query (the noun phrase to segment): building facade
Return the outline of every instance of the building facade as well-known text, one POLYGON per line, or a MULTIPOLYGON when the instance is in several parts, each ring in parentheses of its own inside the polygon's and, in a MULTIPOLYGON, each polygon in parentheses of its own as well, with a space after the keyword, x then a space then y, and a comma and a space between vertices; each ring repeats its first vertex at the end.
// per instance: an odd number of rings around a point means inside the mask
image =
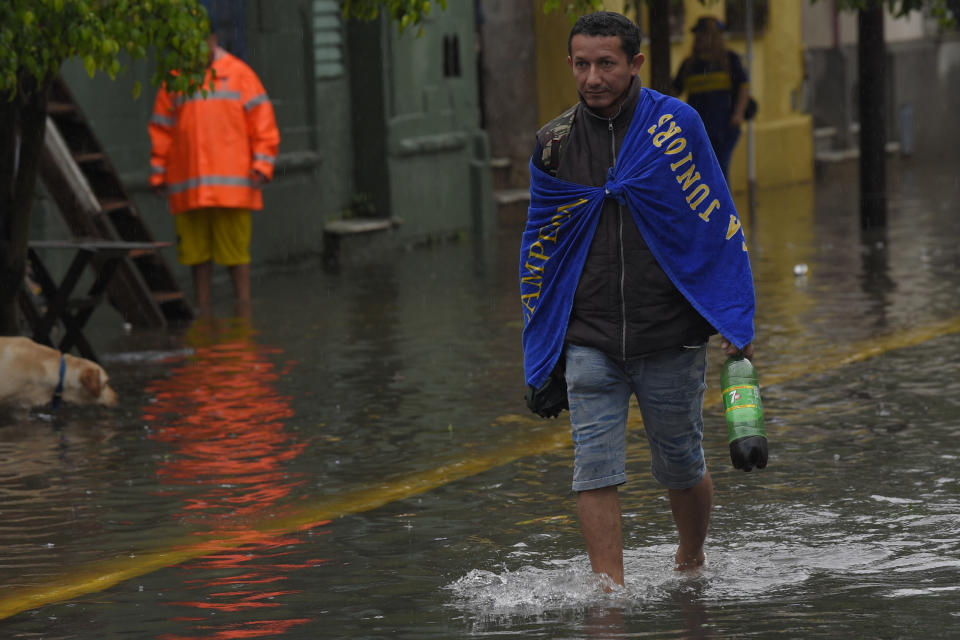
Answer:
MULTIPOLYGON (((805 81, 802 32, 802 2, 762 2, 755 0, 756 14, 750 69, 751 92, 760 106, 754 124, 756 183, 763 186, 776 186, 808 181, 813 178, 812 120, 802 100, 805 81)), ((538 119, 542 124, 578 99, 566 60, 570 19, 562 14, 544 15, 541 0, 535 1, 537 74, 536 79, 539 97, 538 119)), ((742 0, 703 2, 699 0, 685 0, 673 8, 670 53, 671 73, 675 75, 684 58, 691 54, 693 39, 690 30, 700 16, 709 15, 734 23, 728 18, 741 14, 742 0)), ((731 161, 731 180, 733 191, 745 191, 747 183, 747 136, 745 128, 731 161)), ((648 22, 643 5, 638 16, 634 8, 637 3, 621 0, 604 0, 606 9, 624 13, 637 21, 644 36, 642 51, 649 57, 649 37, 644 28, 648 22)), ((731 28, 727 36, 728 47, 743 56, 746 52, 745 31, 731 28)), ((648 86, 650 79, 649 65, 645 64, 640 73, 641 80, 648 86)))
MULTIPOLYGON (((384 17, 373 23, 344 22, 337 0, 205 0, 223 41, 256 70, 272 98, 282 136, 275 181, 265 188, 265 209, 254 217, 254 268, 323 252, 324 229, 332 220, 360 216, 401 219, 391 238, 400 243, 464 232, 488 235, 496 223, 494 189, 522 194, 528 183, 528 163, 537 128, 578 99, 565 57, 570 18, 561 11, 545 14, 542 0, 479 0, 448 3, 446 11, 434 10, 419 35, 414 27, 402 33, 384 17)), ((792 2, 754 0, 755 18, 750 60, 751 90, 760 107, 753 125, 757 185, 766 187, 805 182, 813 178, 815 140, 820 153, 856 148, 856 13, 838 13, 832 0, 792 2)), ((902 153, 920 155, 953 154, 960 137, 952 115, 960 104, 960 39, 925 15, 915 14, 905 19, 888 18, 888 140, 898 142, 902 153)), ((149 145, 146 129, 153 102, 149 63, 135 63, 114 82, 100 74, 91 80, 78 62, 69 62, 62 73, 157 239, 173 240, 173 222, 164 202, 147 189, 149 145), (137 80, 145 89, 136 101, 130 93, 137 80)), ((714 15, 730 23, 728 45, 743 56, 748 46, 741 23, 743 0, 685 0, 671 5, 671 69, 674 74, 693 46, 690 28, 701 15, 714 15)), ((65 230, 50 199, 39 197, 34 237, 63 237, 65 230)), ((746 190, 748 139, 745 131, 734 153, 731 170, 734 192, 746 190)), ((606 8, 624 12, 646 29, 645 8, 637 16, 634 1, 605 0, 606 8)), ((649 65, 644 65, 640 79, 649 85, 649 65)))
MULTIPOLYGON (((955 155, 960 139, 960 127, 953 116, 960 107, 960 31, 942 26, 935 18, 918 10, 897 18, 887 10, 884 20, 884 33, 887 46, 886 63, 886 136, 891 149, 905 156, 937 158, 955 155)), ((816 3, 804 2, 803 33, 807 79, 806 109, 813 115, 817 144, 817 155, 826 161, 855 156, 859 129, 857 74, 857 13, 836 11, 835 2, 821 1, 816 3)))
MULTIPOLYGON (((264 188, 264 209, 254 215, 252 252, 254 268, 288 261, 322 252, 325 225, 334 220, 358 216, 398 219, 399 223, 390 233, 393 243, 413 243, 426 238, 464 232, 489 233, 494 216, 487 136, 481 127, 476 57, 476 21, 472 5, 450 2, 446 11, 434 10, 418 35, 415 26, 402 32, 384 16, 371 24, 343 20, 337 0, 205 0, 223 44, 245 60, 259 75, 273 103, 282 140, 274 180, 264 188)), ((153 195, 148 188, 150 145, 146 130, 156 89, 150 85, 151 64, 135 63, 114 82, 100 74, 90 79, 80 64, 71 60, 61 73, 157 240, 174 240, 174 226, 164 200, 153 195), (132 87, 137 80, 144 88, 139 99, 132 99, 132 87)), ((33 237, 59 238, 68 235, 50 199, 39 194, 33 237)), ((185 270, 177 268, 183 282, 188 282, 185 270)))

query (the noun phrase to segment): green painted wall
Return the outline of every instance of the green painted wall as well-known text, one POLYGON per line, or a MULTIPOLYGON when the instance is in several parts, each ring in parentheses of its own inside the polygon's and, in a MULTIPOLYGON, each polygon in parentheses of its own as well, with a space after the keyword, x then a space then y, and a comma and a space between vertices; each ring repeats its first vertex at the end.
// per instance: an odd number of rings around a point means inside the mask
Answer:
POLYGON ((354 103, 353 118, 354 138, 357 142, 355 176, 358 191, 371 195, 380 215, 390 215, 404 219, 398 233, 404 239, 468 230, 487 233, 494 218, 487 135, 481 130, 474 21, 472 3, 449 3, 446 11, 432 13, 419 36, 414 28, 401 33, 384 19, 376 24, 352 24, 350 31, 350 53, 354 103))
MULTIPOLYGON (((405 219, 397 238, 404 239, 489 228, 493 215, 486 133, 480 130, 472 9, 452 2, 446 12, 436 11, 425 25, 425 36, 417 38, 414 30, 401 36, 389 22, 343 24, 337 0, 246 0, 246 61, 260 75, 274 106, 282 138, 275 178, 264 190, 264 210, 254 215, 253 269, 322 250, 323 225, 329 220, 341 217, 357 194, 373 194, 379 215, 395 214, 405 219), (444 70, 444 37, 458 40, 459 74, 444 70)), ((62 73, 157 240, 174 240, 173 222, 164 201, 154 196, 147 187, 150 144, 147 129, 156 90, 149 84, 149 63, 134 64, 115 82, 100 74, 91 80, 77 62, 67 62, 62 73), (135 80, 143 85, 143 94, 135 101, 130 94, 135 80)), ((62 238, 68 235, 54 206, 41 195, 34 221, 34 237, 62 238)), ((187 270, 177 265, 172 248, 165 254, 185 288, 189 283, 187 270)))
MULTIPOLYGON (((345 62, 319 69, 314 50, 318 36, 341 40, 333 46, 342 50, 342 29, 336 3, 301 0, 286 1, 282 10, 268 0, 247 0, 247 63, 258 73, 274 105, 282 140, 274 180, 264 190, 264 209, 255 215, 252 248, 254 267, 290 259, 306 253, 321 251, 323 222, 338 215, 352 193, 352 142, 349 129, 350 97, 345 62), (314 28, 314 21, 321 18, 329 23, 332 18, 337 28, 314 28)), ((150 144, 146 129, 156 91, 149 83, 149 63, 135 64, 114 83, 100 73, 91 80, 77 62, 68 62, 62 72, 157 240, 173 240, 173 221, 164 202, 147 189, 150 144), (137 101, 131 97, 132 85, 138 79, 145 89, 137 101)), ((42 206, 38 212, 45 219, 38 224, 50 234, 57 230, 56 212, 42 206)), ((169 254, 171 264, 175 264, 175 254, 169 254)), ((180 281, 189 282, 184 274, 180 281)))

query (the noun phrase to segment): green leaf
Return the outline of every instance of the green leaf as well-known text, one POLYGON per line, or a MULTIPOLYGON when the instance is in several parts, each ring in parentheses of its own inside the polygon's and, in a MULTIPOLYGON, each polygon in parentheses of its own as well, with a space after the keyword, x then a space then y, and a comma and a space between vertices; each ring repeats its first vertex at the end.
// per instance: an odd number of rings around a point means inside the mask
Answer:
POLYGON ((85 56, 83 61, 84 67, 86 71, 90 78, 94 77, 96 69, 96 62, 92 55, 85 56))
POLYGON ((132 88, 132 96, 134 99, 138 99, 140 95, 142 90, 142 86, 140 81, 135 81, 132 88))

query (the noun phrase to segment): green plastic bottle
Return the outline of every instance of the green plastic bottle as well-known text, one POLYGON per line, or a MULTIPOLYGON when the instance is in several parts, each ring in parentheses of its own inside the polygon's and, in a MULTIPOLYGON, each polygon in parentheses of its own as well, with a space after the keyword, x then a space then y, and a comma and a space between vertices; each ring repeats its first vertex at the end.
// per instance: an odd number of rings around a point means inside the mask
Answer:
POLYGON ((766 466, 768 457, 767 440, 757 372, 750 360, 741 354, 729 357, 724 363, 721 375, 721 385, 731 459, 735 468, 750 472, 753 467, 762 469, 766 466))

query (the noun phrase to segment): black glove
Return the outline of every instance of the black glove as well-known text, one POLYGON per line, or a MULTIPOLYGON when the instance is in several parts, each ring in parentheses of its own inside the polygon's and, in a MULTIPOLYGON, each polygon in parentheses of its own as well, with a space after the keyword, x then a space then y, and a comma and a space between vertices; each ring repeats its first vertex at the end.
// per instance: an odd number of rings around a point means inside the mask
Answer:
POLYGON ((526 404, 531 411, 544 418, 553 418, 558 416, 562 410, 569 408, 566 391, 566 384, 563 365, 558 363, 545 382, 538 389, 529 385, 525 396, 526 404))
POLYGON ((748 436, 734 441, 729 444, 731 459, 734 467, 742 470, 749 473, 753 468, 762 469, 766 467, 768 458, 767 438, 760 436, 748 436))

